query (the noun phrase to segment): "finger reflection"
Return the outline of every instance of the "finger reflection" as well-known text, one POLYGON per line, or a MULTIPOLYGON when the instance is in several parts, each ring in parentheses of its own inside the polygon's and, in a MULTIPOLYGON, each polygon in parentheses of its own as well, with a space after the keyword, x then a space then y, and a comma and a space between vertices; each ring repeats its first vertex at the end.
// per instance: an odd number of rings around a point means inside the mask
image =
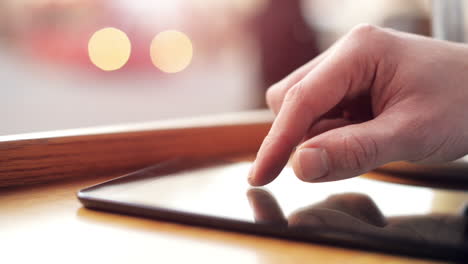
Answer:
POLYGON ((247 195, 249 202, 251 207, 254 212, 254 218, 256 223, 273 224, 281 226, 287 226, 287 221, 284 215, 280 206, 276 200, 268 191, 258 188, 253 188, 248 190, 247 195))
POLYGON ((340 212, 347 216, 351 217, 374 226, 378 227, 382 227, 386 225, 386 221, 385 218, 372 199, 368 196, 363 194, 355 193, 347 193, 343 194, 330 195, 327 199, 321 202, 299 210, 299 212, 294 213, 293 216, 308 211, 316 211, 323 210, 327 211, 340 212))
POLYGON ((468 221, 466 216, 449 215, 441 214, 415 215, 392 217, 386 218, 372 199, 368 195, 357 193, 348 193, 333 195, 322 201, 297 210, 285 217, 279 203, 271 193, 262 189, 255 188, 248 191, 247 196, 253 211, 256 223, 266 224, 273 224, 279 227, 287 226, 292 229, 299 229, 305 232, 319 229, 324 230, 342 230, 361 234, 376 235, 380 237, 401 238, 427 242, 457 245, 466 245, 466 229, 468 221))

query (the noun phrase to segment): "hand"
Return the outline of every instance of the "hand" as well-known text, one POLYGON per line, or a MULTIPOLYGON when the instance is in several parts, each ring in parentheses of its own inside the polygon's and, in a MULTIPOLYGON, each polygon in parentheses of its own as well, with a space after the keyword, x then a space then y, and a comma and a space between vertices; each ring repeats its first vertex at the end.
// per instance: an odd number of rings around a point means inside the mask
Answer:
POLYGON ((367 25, 362 25, 355 28, 325 52, 266 91, 268 105, 277 115, 269 133, 263 142, 249 176, 250 184, 256 186, 264 185, 275 179, 287 162, 293 150, 297 148, 292 160, 293 169, 301 180, 309 182, 333 181, 356 176, 389 162, 403 160, 417 162, 437 162, 454 160, 468 153, 468 46, 442 41, 367 25))

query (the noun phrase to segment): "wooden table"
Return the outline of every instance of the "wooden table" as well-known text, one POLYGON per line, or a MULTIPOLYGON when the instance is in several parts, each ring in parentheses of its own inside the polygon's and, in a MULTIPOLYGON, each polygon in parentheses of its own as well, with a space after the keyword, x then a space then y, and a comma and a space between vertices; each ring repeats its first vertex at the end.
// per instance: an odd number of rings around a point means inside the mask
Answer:
MULTIPOLYGON (((88 210, 82 207, 75 195, 79 189, 111 178, 119 174, 106 172, 106 166, 102 166, 95 172, 100 177, 66 177, 70 166, 64 166, 61 173, 60 161, 70 164, 74 156, 67 156, 61 160, 50 161, 50 155, 37 155, 37 162, 57 162, 53 177, 47 177, 47 173, 39 174, 39 178, 46 182, 52 179, 53 182, 31 185, 17 186, 23 175, 26 182, 39 182, 32 178, 27 162, 15 171, 17 178, 9 178, 5 168, 13 170, 10 165, 22 155, 27 154, 30 147, 39 145, 46 146, 60 142, 61 146, 67 142, 75 142, 73 146, 76 157, 77 139, 83 136, 68 132, 45 140, 30 135, 13 139, 4 137, 0 149, 0 177, 4 176, 3 186, 11 183, 10 187, 0 188, 0 263, 175 263, 340 263, 436 263, 425 260, 312 244, 217 230, 88 210), (6 151, 13 146, 16 152, 6 151), (26 172, 22 175, 18 169, 26 172), (17 156, 7 155, 12 153, 17 156)), ((259 144, 261 138, 267 132, 268 124, 248 125, 250 144, 259 144)), ((252 147, 231 142, 229 146, 237 152, 242 152, 240 146, 244 146, 246 151, 252 147)), ((43 148, 46 153, 56 151, 53 145, 49 148, 43 148)), ((163 135, 166 139, 168 135, 167 129, 165 133, 157 132, 153 135, 163 135)), ((139 155, 135 155, 135 164, 140 165, 139 155)), ((231 126, 230 129, 240 129, 240 126, 231 126)), ((209 124, 203 129, 214 129, 209 124)), ((154 161, 161 156, 153 154, 154 161)), ((148 137, 150 132, 144 132, 143 136, 148 137)), ((122 169, 131 167, 128 162, 122 169)), ((241 130, 236 130, 237 135, 242 135, 241 130)), ((86 160, 79 164, 86 167, 86 160)), ((142 131, 137 131, 137 135, 142 135, 142 131)), ((75 168, 79 171, 84 168, 75 168)), ((96 138, 95 133, 91 138, 96 138)), ((216 142, 216 138, 210 137, 216 142)))
POLYGON ((203 228, 94 211, 82 207, 74 195, 81 188, 105 180, 99 179, 75 180, 37 186, 18 187, 2 191, 0 195, 0 213, 1 255, 2 263, 172 263, 282 263, 379 263, 431 263, 426 260, 420 260, 375 253, 284 240, 203 228))

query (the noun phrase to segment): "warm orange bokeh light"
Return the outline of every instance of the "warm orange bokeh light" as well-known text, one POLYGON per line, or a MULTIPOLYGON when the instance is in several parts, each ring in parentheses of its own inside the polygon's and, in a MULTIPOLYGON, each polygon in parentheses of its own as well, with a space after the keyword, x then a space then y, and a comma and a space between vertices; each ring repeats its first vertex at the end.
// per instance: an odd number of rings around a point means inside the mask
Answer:
POLYGON ((159 33, 152 41, 150 51, 151 58, 154 65, 162 71, 168 73, 175 73, 184 70, 191 62, 193 54, 193 48, 191 40, 188 36, 181 32, 173 30, 170 30, 159 33))
POLYGON ((131 49, 131 44, 129 39, 125 33, 119 29, 108 27, 110 28, 104 28, 95 32, 90 39, 88 43, 88 52, 91 62, 97 67, 105 71, 111 71, 116 70, 124 66, 130 57, 131 49))

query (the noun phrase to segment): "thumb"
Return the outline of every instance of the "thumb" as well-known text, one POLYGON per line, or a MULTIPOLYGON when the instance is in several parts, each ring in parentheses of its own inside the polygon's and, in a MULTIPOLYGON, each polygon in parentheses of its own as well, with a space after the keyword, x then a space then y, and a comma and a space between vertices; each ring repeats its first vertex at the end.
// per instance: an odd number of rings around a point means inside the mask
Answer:
POLYGON ((322 182, 339 180, 357 176, 382 165, 386 163, 398 160, 406 160, 413 156, 413 152, 418 146, 411 146, 415 141, 410 139, 409 133, 406 132, 389 119, 377 117, 378 118, 363 123, 350 125, 330 130, 306 141, 297 148, 292 161, 294 170, 298 178, 307 182, 322 182))

